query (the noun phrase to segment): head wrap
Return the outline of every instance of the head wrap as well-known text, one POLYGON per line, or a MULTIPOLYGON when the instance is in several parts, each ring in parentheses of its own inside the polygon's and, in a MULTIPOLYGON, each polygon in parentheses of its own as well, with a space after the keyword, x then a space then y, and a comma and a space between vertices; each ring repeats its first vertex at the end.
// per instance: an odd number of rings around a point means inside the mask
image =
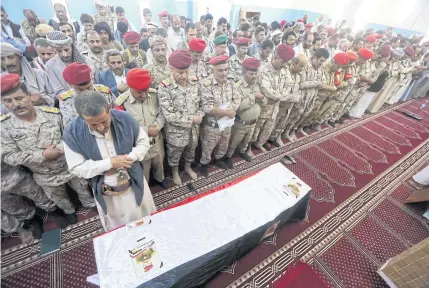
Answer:
POLYGON ((228 36, 224 35, 220 35, 216 37, 213 42, 214 45, 219 45, 226 44, 228 40, 228 36))
POLYGON ((86 63, 85 59, 84 58, 80 53, 73 43, 73 40, 65 34, 59 31, 52 31, 54 32, 49 32, 46 36, 47 42, 48 40, 49 45, 56 49, 60 49, 71 45, 72 47, 72 52, 73 62, 77 62, 86 63))
POLYGON ((358 52, 359 56, 366 60, 371 59, 374 55, 374 53, 370 50, 366 48, 361 48, 358 52))
POLYGON ((127 44, 134 44, 138 43, 141 39, 141 35, 134 31, 129 31, 124 34, 124 39, 127 44))
POLYGON ((407 54, 409 56, 413 56, 415 55, 415 51, 414 50, 411 46, 408 46, 404 49, 403 49, 406 55, 407 54))
POLYGON ((249 44, 249 40, 248 38, 240 37, 236 39, 235 44, 238 46, 248 46, 249 44))
POLYGON ((195 52, 203 52, 207 46, 205 40, 197 38, 194 38, 189 41, 189 50, 195 52))
POLYGON ((373 35, 367 35, 365 39, 367 42, 373 43, 377 41, 377 38, 373 35))
POLYGON ((80 85, 84 83, 87 83, 91 81, 91 68, 87 65, 82 63, 76 62, 66 66, 66 67, 63 71, 63 75, 62 75, 65 81, 70 85, 80 85))
POLYGON ((44 37, 50 32, 54 31, 53 27, 45 23, 43 23, 36 26, 35 29, 36 34, 40 36, 40 37, 44 37))
POLYGON ((147 27, 148 31, 150 29, 158 29, 158 26, 154 24, 148 24, 147 27))
POLYGON ((389 45, 385 45, 381 47, 380 52, 383 58, 389 57, 391 55, 392 47, 389 45))
POLYGON ((272 38, 278 35, 281 35, 283 33, 279 30, 274 30, 276 31, 272 32, 271 37, 272 38))
POLYGON ((145 91, 150 88, 150 86, 152 82, 152 78, 148 70, 143 69, 139 68, 130 69, 126 76, 127 85, 131 88, 135 90, 141 91, 145 91))
POLYGON ((150 43, 151 48, 152 46, 165 44, 167 47, 167 40, 161 36, 157 35, 155 35, 155 37, 154 35, 150 41, 149 39, 150 43))
POLYGON ((190 53, 186 50, 176 50, 169 56, 168 61, 170 65, 178 69, 187 69, 192 63, 192 57, 190 53))
POLYGON ((277 48, 277 54, 282 60, 287 61, 291 60, 294 57, 295 53, 295 52, 291 46, 286 44, 280 44, 277 48))
POLYGON ((168 17, 168 12, 167 11, 163 11, 159 13, 158 16, 161 17, 168 17))
POLYGON ((6 74, 2 76, 1 77, 1 93, 2 95, 14 89, 19 86, 20 82, 20 76, 17 74, 6 74))
POLYGON ((216 66, 217 65, 224 63, 226 63, 229 58, 229 57, 225 55, 220 55, 222 56, 218 56, 211 58, 209 62, 208 63, 208 64, 216 66))
POLYGON ((260 60, 250 57, 243 60, 242 65, 242 67, 248 70, 253 71, 257 71, 257 70, 260 66, 260 60))
POLYGON ((349 59, 346 53, 338 53, 336 54, 335 54, 333 58, 336 64, 341 65, 347 65, 349 63, 349 59))
POLYGON ((350 62, 351 61, 356 61, 359 57, 359 55, 352 51, 347 51, 346 54, 350 62))

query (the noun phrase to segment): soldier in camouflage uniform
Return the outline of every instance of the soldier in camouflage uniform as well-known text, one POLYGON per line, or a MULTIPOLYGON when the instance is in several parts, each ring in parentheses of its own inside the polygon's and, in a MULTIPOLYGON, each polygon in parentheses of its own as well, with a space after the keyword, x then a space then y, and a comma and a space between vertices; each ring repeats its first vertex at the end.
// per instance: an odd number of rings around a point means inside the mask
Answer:
POLYGON ((74 106, 74 95, 80 94, 84 91, 89 90, 97 91, 101 93, 105 96, 109 103, 113 103, 116 98, 111 92, 109 88, 103 85, 97 84, 93 84, 91 77, 91 68, 85 64, 76 62, 69 65, 64 69, 63 73, 63 77, 66 82, 71 85, 72 89, 59 95, 59 108, 61 112, 64 127, 72 120, 78 116, 77 112, 74 106))
POLYGON ((208 68, 206 64, 202 59, 203 59, 203 51, 204 51, 206 47, 206 43, 203 39, 195 38, 189 42, 189 50, 192 57, 192 63, 190 67, 189 68, 189 76, 195 76, 199 78, 204 78, 208 76, 208 68))
POLYGON ((179 50, 172 53, 169 58, 169 62, 172 70, 172 77, 162 81, 158 89, 158 95, 160 107, 165 118, 165 132, 167 143, 167 148, 168 162, 172 169, 173 175, 173 182, 177 185, 181 184, 178 167, 182 153, 185 161, 185 172, 193 179, 197 179, 197 174, 192 170, 191 165, 195 159, 195 149, 198 144, 200 125, 202 121, 204 114, 201 107, 200 86, 197 77, 187 75, 188 69, 192 61, 191 55, 186 50, 179 50))
POLYGON ((232 168, 232 161, 227 165, 223 160, 228 148, 231 132, 231 127, 225 127, 221 131, 218 120, 224 117, 235 118, 236 113, 241 101, 241 95, 237 91, 233 79, 228 78, 228 56, 218 56, 211 59, 209 63, 212 67, 213 71, 213 75, 202 82, 201 93, 203 111, 207 114, 204 124, 202 142, 202 156, 200 160, 201 166, 201 173, 204 177, 208 176, 207 168, 211 160, 212 153, 215 149, 215 164, 222 169, 232 168))
POLYGON ((209 62, 211 58, 218 56, 228 55, 227 54, 227 48, 228 50, 227 44, 228 40, 228 36, 225 35, 221 35, 216 37, 213 41, 214 51, 214 53, 210 53, 209 49, 204 50, 204 61, 209 62))
POLYGON ((155 35, 151 43, 151 50, 153 54, 154 59, 153 64, 149 64, 144 66, 143 68, 149 71, 152 77, 152 81, 151 88, 158 89, 159 85, 162 81, 171 77, 171 70, 166 57, 167 53, 167 40, 161 36, 155 35))
POLYGON ((86 56, 90 59, 91 59, 94 64, 94 66, 97 70, 97 72, 101 72, 105 71, 109 69, 109 67, 106 62, 104 48, 103 50, 101 40, 99 34, 95 31, 88 31, 86 35, 87 38, 86 38, 85 42, 89 48, 85 51, 81 53, 82 55, 86 56))
POLYGON ((259 118, 256 124, 255 130, 251 140, 254 146, 264 152, 271 150, 269 145, 267 142, 273 130, 279 109, 279 105, 280 101, 287 101, 290 96, 288 87, 292 85, 292 81, 290 73, 286 66, 288 61, 294 57, 294 51, 289 45, 281 44, 274 53, 272 61, 262 66, 260 70, 259 69, 258 79, 262 92, 267 99, 267 103, 265 107, 263 107, 259 118))
POLYGON ((185 36, 184 34, 184 40, 182 35, 182 37, 183 41, 179 42, 177 45, 177 47, 172 47, 173 49, 176 48, 176 50, 188 50, 186 51, 190 52, 189 42, 193 39, 197 38, 196 37, 196 27, 194 23, 190 22, 186 24, 186 25, 184 28, 185 36))
POLYGON ((247 54, 248 50, 248 44, 249 40, 247 38, 241 37, 237 39, 235 43, 236 45, 236 54, 235 54, 229 58, 229 64, 228 62, 230 76, 234 77, 235 82, 239 81, 242 77, 242 63, 245 59, 250 58, 247 54))
POLYGON ((127 46, 123 53, 124 62, 126 67, 130 69, 135 68, 141 68, 147 64, 147 60, 146 53, 141 49, 140 49, 139 45, 141 38, 140 34, 134 31, 129 31, 124 34, 124 41, 126 42, 127 46))
POLYGON ((149 137, 150 148, 143 159, 144 172, 146 180, 149 181, 151 168, 155 180, 159 182, 164 189, 168 188, 168 182, 164 177, 164 169, 163 165, 164 157, 164 144, 161 130, 164 126, 165 120, 160 108, 156 89, 150 88, 152 79, 148 71, 140 68, 134 68, 127 73, 127 85, 131 88, 118 97, 115 102, 115 106, 122 106, 139 124, 145 130, 149 137))
POLYGON ((255 128, 256 123, 261 111, 261 107, 266 106, 267 100, 261 91, 257 78, 258 71, 260 64, 259 60, 252 58, 247 58, 242 62, 243 70, 243 78, 235 84, 237 91, 241 97, 241 102, 235 117, 235 122, 232 128, 229 146, 226 155, 227 159, 226 160, 227 166, 232 167, 232 156, 238 146, 239 150, 239 155, 244 159, 249 162, 252 160, 251 153, 246 154, 246 149, 249 148, 249 152, 251 152, 250 146, 248 147, 255 128))
POLYGON ((30 169, 33 173, 33 178, 49 198, 64 211, 70 223, 74 224, 77 220, 74 206, 67 195, 65 183, 68 183, 77 193, 80 200, 84 207, 96 207, 86 180, 77 178, 69 173, 62 146, 62 125, 60 112, 57 108, 47 107, 40 108, 33 106, 25 84, 19 82, 19 75, 9 73, 8 77, 17 77, 13 80, 14 86, 2 94, 2 101, 11 113, 3 120, 1 130, 2 158, 5 163, 14 166, 22 165, 30 169))
POLYGON ((94 23, 95 24, 102 22, 106 22, 108 25, 111 31, 114 31, 114 23, 118 22, 117 21, 117 18, 115 14, 110 12, 104 5, 100 3, 96 3, 97 14, 93 15, 94 23))
POLYGON ((265 65, 266 63, 270 62, 272 58, 272 54, 274 49, 274 44, 271 40, 267 39, 268 40, 264 40, 261 45, 261 48, 258 53, 254 54, 252 57, 261 61, 261 65, 265 65))

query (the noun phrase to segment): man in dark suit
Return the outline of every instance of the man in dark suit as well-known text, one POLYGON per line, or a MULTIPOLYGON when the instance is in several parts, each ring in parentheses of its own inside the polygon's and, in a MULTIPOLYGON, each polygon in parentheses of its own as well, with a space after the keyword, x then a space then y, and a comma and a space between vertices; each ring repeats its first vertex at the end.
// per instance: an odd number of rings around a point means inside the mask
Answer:
POLYGON ((110 88, 112 93, 116 96, 118 96, 128 90, 129 87, 126 83, 126 74, 128 73, 128 69, 126 68, 124 63, 123 58, 120 52, 116 50, 109 50, 105 52, 106 62, 110 69, 99 73, 98 78, 96 81, 98 84, 102 84, 110 88))

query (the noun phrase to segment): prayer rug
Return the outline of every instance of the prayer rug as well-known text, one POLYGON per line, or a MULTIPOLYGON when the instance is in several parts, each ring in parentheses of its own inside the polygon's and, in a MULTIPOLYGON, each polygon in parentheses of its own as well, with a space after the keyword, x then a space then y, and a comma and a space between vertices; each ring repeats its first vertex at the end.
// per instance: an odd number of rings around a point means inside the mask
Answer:
MULTIPOLYGON (((297 164, 286 166, 311 187, 313 192, 305 220, 287 224, 240 259, 236 260, 206 283, 206 287, 268 287, 282 276, 288 268, 299 260, 308 263, 329 287, 354 287, 353 281, 363 281, 361 287, 384 287, 381 278, 376 275, 376 270, 384 261, 429 236, 429 226, 421 216, 425 207, 400 204, 402 198, 408 196, 412 188, 406 183, 417 169, 421 169, 429 159, 429 107, 421 108, 426 99, 417 99, 373 115, 366 115, 361 119, 349 121, 332 129, 326 129, 265 153, 256 152, 255 159, 249 163, 236 157, 234 170, 222 170, 211 168, 209 177, 192 181, 183 174, 184 184, 160 191, 153 187, 154 201, 160 210, 259 170, 282 160, 285 154, 291 155, 297 160, 297 164), (418 121, 393 110, 399 107, 419 115, 425 119, 418 121), (189 191, 187 183, 192 183, 196 190, 189 191)), ((17 237, 5 239, 2 246, 2 271, 2 287, 31 287, 34 282, 40 283, 39 287, 94 287, 86 281, 86 277, 97 273, 91 237, 102 232, 101 225, 94 211, 90 210, 79 216, 79 223, 63 230, 61 251, 42 258, 38 256, 40 249, 40 241, 18 245, 17 237)))

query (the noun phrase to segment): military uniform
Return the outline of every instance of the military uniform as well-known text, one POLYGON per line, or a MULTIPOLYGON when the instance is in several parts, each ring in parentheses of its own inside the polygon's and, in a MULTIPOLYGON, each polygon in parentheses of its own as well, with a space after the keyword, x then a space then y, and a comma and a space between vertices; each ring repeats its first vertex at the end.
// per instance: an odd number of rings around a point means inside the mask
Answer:
MULTIPOLYGON (((59 108, 61 112, 64 127, 72 120, 78 116, 77 112, 74 106, 74 90, 72 89, 59 95, 59 108)), ((99 84, 94 84, 95 91, 99 92, 105 96, 109 103, 113 103, 116 98, 111 92, 109 88, 103 85, 99 84)))
POLYGON ((252 56, 252 57, 256 59, 261 61, 261 65, 265 65, 267 63, 271 62, 272 57, 271 53, 267 58, 263 59, 261 58, 259 53, 257 53, 252 56))
POLYGON ((87 51, 81 53, 90 59, 91 59, 94 64, 94 66, 97 70, 97 72, 102 72, 110 69, 106 62, 105 63, 104 54, 104 50, 102 50, 102 52, 98 54, 93 53, 89 48, 87 51))
POLYGON ((143 68, 147 63, 147 59, 146 54, 143 50, 139 49, 138 52, 137 56, 133 55, 129 50, 130 49, 125 49, 123 53, 124 62, 126 67, 130 69, 135 68, 143 68))
POLYGON ((84 179, 77 178, 68 172, 67 164, 64 155, 60 155, 57 159, 51 160, 45 159, 43 155, 44 147, 50 145, 54 145, 61 146, 62 136, 62 127, 60 111, 56 108, 46 107, 40 108, 35 106, 37 115, 36 121, 33 123, 23 121, 11 115, 2 121, 1 133, 2 137, 1 141, 2 145, 2 157, 4 162, 13 166, 23 165, 30 169, 33 173, 33 177, 35 181, 43 190, 50 199, 67 214, 71 214, 75 212, 74 206, 70 201, 67 195, 65 183, 68 183, 77 193, 82 204, 86 207, 94 207, 95 203, 88 188, 88 182, 84 179))
POLYGON ((191 66, 189 67, 188 74, 190 76, 197 76, 199 79, 208 77, 209 75, 209 70, 208 65, 202 60, 197 61, 199 62, 192 62, 191 66))
POLYGON ((123 105, 124 109, 133 117, 147 133, 149 126, 154 126, 160 131, 158 135, 154 137, 149 137, 149 142, 151 147, 145 156, 143 161, 144 169, 144 173, 147 181, 149 181, 151 166, 153 169, 153 174, 156 181, 161 182, 164 180, 164 170, 163 166, 164 154, 164 148, 161 130, 164 126, 165 120, 160 108, 157 94, 155 89, 150 88, 148 95, 146 100, 142 102, 134 98, 129 90, 119 96, 115 101, 115 105, 119 106, 123 105))
MULTIPOLYGON (((359 75, 359 66, 356 66, 354 63, 348 67, 345 72, 345 79, 347 78, 348 85, 343 90, 342 98, 343 98, 342 102, 337 108, 334 112, 334 120, 339 120, 344 114, 348 113, 355 100, 355 96, 359 89, 356 84, 358 83, 359 75), (356 91, 353 94, 352 91, 356 91)), ((338 101, 341 102, 341 99, 338 101)))
POLYGON ((168 63, 164 66, 161 65, 155 61, 153 62, 155 63, 146 65, 142 68, 149 71, 151 75, 152 79, 151 88, 158 89, 159 85, 162 81, 167 79, 171 77, 171 71, 170 67, 168 63))
POLYGON ((188 86, 184 88, 178 85, 175 81, 173 77, 166 79, 159 84, 158 92, 159 104, 165 119, 165 132, 167 143, 168 164, 173 167, 178 166, 182 153, 186 162, 191 163, 195 160, 195 149, 198 145, 199 133, 199 125, 192 123, 195 116, 204 116, 201 106, 200 85, 197 77, 189 77, 188 86))
POLYGON ((200 162, 202 165, 206 165, 210 164, 212 151, 217 147, 215 154, 215 159, 218 160, 222 159, 226 155, 231 134, 231 126, 222 131, 220 130, 217 122, 221 117, 216 117, 207 115, 212 111, 213 108, 218 108, 224 105, 228 104, 228 108, 237 111, 241 101, 241 96, 237 91, 233 79, 229 79, 225 84, 218 83, 214 77, 209 77, 202 82, 201 93, 203 111, 207 114, 204 123, 202 142, 202 156, 200 162))
POLYGON ((251 57, 247 55, 245 55, 243 60, 240 60, 237 55, 238 54, 235 54, 229 58, 228 62, 229 74, 233 77, 235 82, 240 81, 238 80, 242 79, 242 63, 244 59, 249 58, 251 57))
POLYGON ((232 128, 230 141, 226 156, 230 158, 238 146, 240 154, 245 152, 254 132, 255 126, 261 112, 261 107, 265 106, 267 102, 266 98, 259 99, 254 96, 263 94, 258 83, 252 84, 247 83, 243 78, 235 84, 237 91, 241 97, 241 102, 236 114, 235 123, 232 128))
POLYGON ((178 43, 176 51, 177 50, 185 50, 190 51, 189 49, 189 45, 184 41, 182 41, 178 43))
POLYGON ((113 34, 114 30, 115 31, 114 27, 117 20, 117 19, 116 15, 108 13, 107 12, 104 16, 97 14, 93 16, 94 22, 94 24, 96 24, 100 22, 106 22, 113 34))
POLYGON ((56 206, 46 195, 40 187, 36 184, 31 175, 22 170, 19 166, 12 166, 2 162, 1 165, 1 209, 21 221, 32 219, 35 213, 35 208, 22 198, 25 197, 33 201, 37 207, 50 212, 55 210, 56 206))
POLYGON ((280 101, 287 101, 289 90, 287 86, 293 84, 289 70, 283 67, 280 71, 275 70, 271 62, 269 62, 261 67, 258 74, 258 79, 262 92, 267 99, 267 103, 265 107, 263 107, 259 118, 256 124, 254 133, 251 139, 251 142, 256 142, 256 147, 260 147, 268 141, 274 127, 279 108, 280 101))

